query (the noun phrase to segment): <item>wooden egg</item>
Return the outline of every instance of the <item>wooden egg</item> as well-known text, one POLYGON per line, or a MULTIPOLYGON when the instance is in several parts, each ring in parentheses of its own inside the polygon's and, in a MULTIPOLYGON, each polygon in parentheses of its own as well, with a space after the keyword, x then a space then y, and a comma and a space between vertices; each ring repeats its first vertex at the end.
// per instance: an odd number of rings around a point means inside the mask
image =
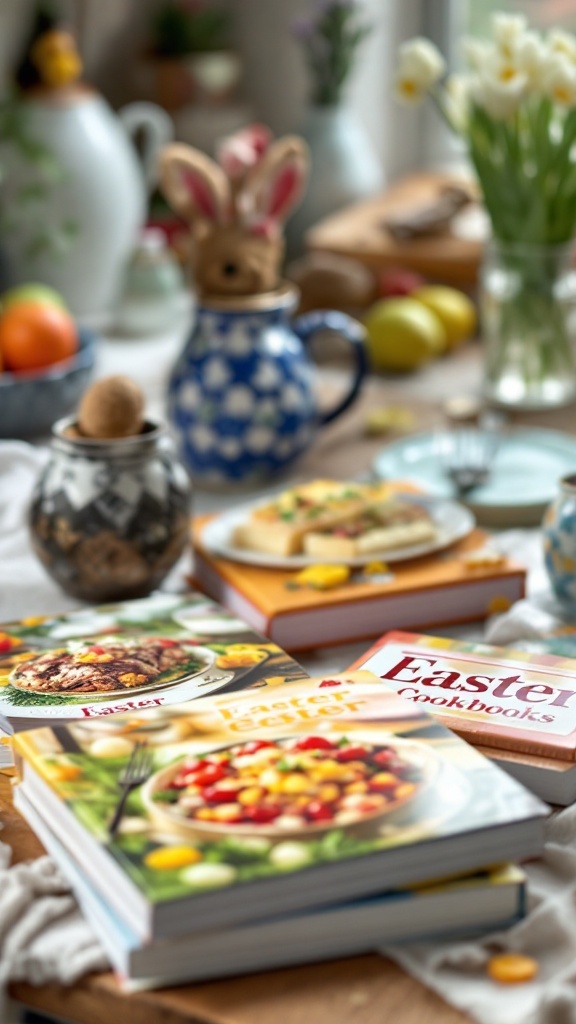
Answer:
POLYGON ((84 395, 79 406, 77 426, 81 435, 92 438, 109 439, 129 437, 142 433, 144 426, 144 400, 141 390, 137 384, 129 378, 121 375, 117 375, 101 379, 93 384, 84 395))

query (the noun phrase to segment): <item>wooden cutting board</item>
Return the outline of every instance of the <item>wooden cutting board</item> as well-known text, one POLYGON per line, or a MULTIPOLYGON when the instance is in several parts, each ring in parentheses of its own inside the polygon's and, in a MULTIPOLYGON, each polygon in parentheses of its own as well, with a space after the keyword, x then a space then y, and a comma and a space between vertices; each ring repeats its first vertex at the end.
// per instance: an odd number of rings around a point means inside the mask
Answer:
POLYGON ((353 258, 375 269, 383 269, 393 266, 402 266, 421 273, 428 278, 465 288, 475 287, 482 250, 482 242, 458 237, 448 229, 437 235, 397 242, 382 223, 389 217, 404 214, 427 202, 438 198, 443 187, 452 184, 462 184, 462 179, 442 173, 428 172, 401 179, 379 196, 346 208, 319 222, 306 235, 306 250, 328 252, 353 258))

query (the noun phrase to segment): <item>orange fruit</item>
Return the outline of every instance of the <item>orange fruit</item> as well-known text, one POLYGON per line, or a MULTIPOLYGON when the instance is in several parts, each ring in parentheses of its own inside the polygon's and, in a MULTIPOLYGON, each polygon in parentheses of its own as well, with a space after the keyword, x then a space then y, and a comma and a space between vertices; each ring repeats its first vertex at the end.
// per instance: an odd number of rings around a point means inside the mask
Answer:
POLYGON ((40 369, 72 357, 78 351, 78 336, 74 321, 67 311, 54 305, 47 305, 31 301, 22 301, 11 306, 0 316, 0 354, 6 370, 19 371, 40 369))

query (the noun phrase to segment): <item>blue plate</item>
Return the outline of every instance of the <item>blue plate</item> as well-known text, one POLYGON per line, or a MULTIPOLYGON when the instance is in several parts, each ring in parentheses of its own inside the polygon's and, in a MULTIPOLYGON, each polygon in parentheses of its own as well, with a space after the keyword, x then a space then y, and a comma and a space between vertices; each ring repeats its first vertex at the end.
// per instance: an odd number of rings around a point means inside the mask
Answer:
MULTIPOLYGON (((490 477, 486 484, 473 490, 464 498, 457 499, 473 510, 479 522, 489 526, 499 527, 539 525, 547 505, 557 496, 560 477, 576 472, 576 439, 557 431, 542 429, 519 429, 504 435, 493 462, 490 477)), ((390 444, 379 453, 373 463, 374 473, 378 478, 408 480, 422 487, 428 494, 448 498, 458 497, 456 490, 444 472, 438 454, 438 441, 433 432, 406 438, 390 444)))
POLYGON ((76 406, 88 383, 94 366, 96 343, 92 332, 84 328, 79 328, 79 350, 73 358, 39 371, 17 374, 6 372, 0 374, 0 438, 20 438, 37 437, 49 434, 53 424, 76 406))

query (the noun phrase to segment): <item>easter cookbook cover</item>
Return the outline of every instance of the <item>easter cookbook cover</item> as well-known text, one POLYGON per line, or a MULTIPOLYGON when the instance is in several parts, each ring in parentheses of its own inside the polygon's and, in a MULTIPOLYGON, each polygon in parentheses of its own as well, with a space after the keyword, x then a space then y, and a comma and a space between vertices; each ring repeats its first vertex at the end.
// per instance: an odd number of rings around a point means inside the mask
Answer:
POLYGON ((32 617, 0 626, 0 716, 14 732, 50 721, 87 720, 185 702, 211 693, 258 685, 266 678, 287 680, 305 677, 305 671, 284 652, 204 595, 194 591, 186 595, 156 594, 144 599, 86 608, 65 615, 32 617))
POLYGON ((511 649, 433 636, 394 631, 383 635, 352 667, 372 670, 384 683, 413 705, 427 711, 498 762, 541 797, 554 803, 567 804, 576 800, 576 659, 553 654, 511 649))
POLYGON ((549 809, 499 768, 429 716, 419 705, 401 698, 369 672, 293 681, 290 686, 268 686, 110 716, 87 716, 76 722, 19 733, 14 740, 19 762, 19 793, 45 820, 110 908, 140 940, 173 938, 349 900, 443 876, 465 873, 541 852, 543 822, 549 809))

